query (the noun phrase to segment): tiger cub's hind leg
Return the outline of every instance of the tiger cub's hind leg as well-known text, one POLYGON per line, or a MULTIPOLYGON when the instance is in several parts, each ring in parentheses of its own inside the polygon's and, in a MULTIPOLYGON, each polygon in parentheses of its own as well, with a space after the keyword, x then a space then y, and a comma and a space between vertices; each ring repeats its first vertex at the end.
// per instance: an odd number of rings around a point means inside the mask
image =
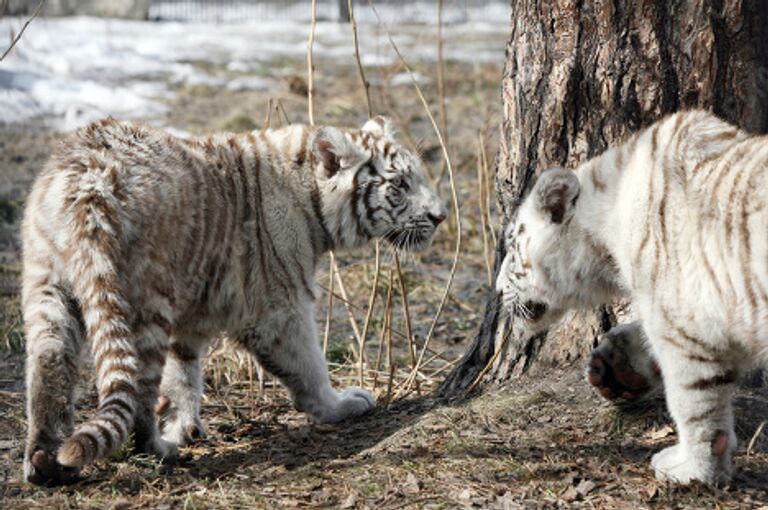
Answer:
POLYGON ((200 417, 200 401, 202 396, 203 386, 200 357, 207 339, 188 335, 180 335, 180 338, 172 338, 162 378, 160 397, 157 410, 162 438, 179 446, 184 446, 205 437, 206 433, 200 417))
POLYGON ((84 327, 79 306, 71 295, 63 286, 47 284, 25 289, 24 324, 27 351, 26 372, 28 434, 24 460, 24 476, 27 481, 40 485, 54 485, 71 482, 77 475, 79 470, 63 466, 56 461, 56 454, 61 443, 73 432, 74 390, 78 373, 79 356, 84 342, 84 327))
POLYGON ((134 425, 134 447, 137 452, 149 454, 165 461, 174 461, 178 454, 175 443, 164 440, 159 434, 155 409, 158 397, 169 341, 169 322, 162 318, 160 312, 146 315, 152 317, 151 321, 143 325, 138 332, 137 336, 139 343, 137 347, 140 368, 137 382, 138 390, 137 404, 134 425))

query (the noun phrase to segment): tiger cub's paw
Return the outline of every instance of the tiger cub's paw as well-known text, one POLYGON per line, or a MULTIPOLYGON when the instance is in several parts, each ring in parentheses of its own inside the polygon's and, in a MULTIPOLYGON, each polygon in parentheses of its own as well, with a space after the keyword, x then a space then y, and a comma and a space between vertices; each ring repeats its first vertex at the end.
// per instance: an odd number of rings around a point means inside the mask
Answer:
POLYGON ((598 392, 602 397, 610 400, 621 399, 632 401, 651 395, 654 391, 663 388, 659 367, 646 350, 639 322, 617 326, 601 337, 599 345, 591 354, 587 370, 587 380, 598 392))
POLYGON ((203 439, 207 436, 204 426, 200 417, 191 413, 184 413, 173 405, 167 397, 160 397, 155 410, 158 417, 158 424, 161 436, 163 440, 179 447, 187 446, 203 439))
POLYGON ((28 447, 24 461, 24 479, 29 483, 45 486, 54 486, 73 483, 79 479, 79 469, 60 465, 56 459, 56 452, 52 449, 43 447, 38 445, 28 447))
POLYGON ((354 387, 350 387, 336 394, 337 399, 334 405, 320 412, 315 414, 315 418, 322 423, 335 423, 359 416, 368 412, 374 408, 376 404, 373 394, 366 390, 354 387))
POLYGON ((673 446, 666 448, 652 457, 651 464, 654 470, 657 480, 685 485, 697 481, 710 485, 719 485, 729 482, 731 475, 730 453, 720 455, 712 454, 693 455, 686 452, 679 443, 673 446))

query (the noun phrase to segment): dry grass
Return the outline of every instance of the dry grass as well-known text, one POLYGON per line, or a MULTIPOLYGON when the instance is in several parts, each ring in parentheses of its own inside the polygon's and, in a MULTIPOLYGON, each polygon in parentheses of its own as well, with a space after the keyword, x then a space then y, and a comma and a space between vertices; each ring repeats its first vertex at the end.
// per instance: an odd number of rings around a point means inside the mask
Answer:
MULTIPOLYGON (((146 458, 128 456, 87 469, 85 480, 68 488, 40 489, 19 482, 23 443, 23 347, 15 288, 18 267, 12 260, 0 273, 0 325, 0 506, 7 508, 259 508, 290 507, 361 508, 440 508, 464 506, 507 508, 573 507, 622 508, 712 507, 753 509, 766 500, 768 456, 765 434, 757 436, 748 456, 744 453, 768 408, 765 396, 749 395, 739 401, 740 470, 732 487, 713 491, 702 487, 674 489, 656 483, 647 465, 652 452, 675 440, 658 405, 620 412, 596 398, 582 380, 580 363, 511 384, 509 388, 453 408, 438 407, 427 397, 465 348, 480 321, 496 225, 491 158, 499 119, 498 86, 502 65, 474 65, 445 61, 444 88, 448 130, 460 216, 441 229, 432 249, 425 254, 407 256, 399 272, 392 253, 383 248, 378 272, 372 248, 356 254, 336 254, 345 290, 322 262, 317 278, 320 288, 333 290, 335 298, 318 300, 319 331, 327 330, 327 354, 335 385, 362 384, 375 392, 380 403, 375 413, 355 422, 333 427, 314 425, 290 408, 283 389, 267 376, 263 380, 250 359, 219 341, 208 356, 203 414, 210 438, 183 451, 180 463, 169 468, 146 458), (445 295, 445 310, 434 325, 431 343, 424 348, 450 275, 459 221, 465 235, 453 285, 445 295), (422 349, 423 362, 413 370, 422 349)), ((417 95, 411 88, 382 86, 403 69, 398 65, 363 69, 371 89, 361 86, 360 68, 352 57, 348 62, 313 61, 314 117, 319 124, 361 125, 367 116, 366 97, 370 93, 372 111, 392 116, 400 126, 403 143, 413 148, 421 141, 425 161, 436 178, 442 164, 441 147, 417 95)), ((196 133, 307 121, 306 95, 306 60, 267 64, 264 72, 280 78, 282 86, 269 92, 231 92, 198 88, 181 89, 166 121, 196 133)), ((33 125, 0 131, 0 162, 7 170, 0 196, 17 210, 34 170, 41 165, 55 137, 33 125)), ((435 66, 409 61, 417 73, 434 78, 421 86, 432 109, 439 109, 435 66)), ((0 226, 0 246, 16 254, 15 219, 0 226)), ((85 368, 79 417, 94 406, 95 393, 85 368)), ((441 182, 441 195, 450 196, 449 183, 441 182)), ((223 68, 207 70, 225 76, 234 75, 223 68)))

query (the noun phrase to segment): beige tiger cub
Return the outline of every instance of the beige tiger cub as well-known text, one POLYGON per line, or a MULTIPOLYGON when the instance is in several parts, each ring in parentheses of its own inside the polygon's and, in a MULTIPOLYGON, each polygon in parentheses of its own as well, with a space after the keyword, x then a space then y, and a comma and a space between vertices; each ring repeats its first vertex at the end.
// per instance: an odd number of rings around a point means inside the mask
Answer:
POLYGON ((732 400, 739 377, 756 363, 765 362, 768 343, 768 138, 752 136, 704 111, 689 111, 669 116, 574 170, 552 169, 542 173, 506 231, 507 252, 496 282, 507 308, 534 330, 552 325, 567 309, 592 307, 619 297, 629 298, 642 321, 623 332, 631 342, 645 336, 661 371, 668 407, 677 427, 678 443, 654 455, 652 462, 657 478, 682 483, 698 480, 713 484, 729 479, 735 443, 732 400))
POLYGON ((38 485, 71 481, 81 467, 115 452, 132 432, 137 450, 173 458, 178 447, 205 433, 199 416, 202 385, 200 358, 210 339, 226 333, 285 384, 296 407, 320 422, 336 422, 365 413, 376 405, 372 394, 359 388, 333 389, 315 329, 313 303, 316 297, 315 272, 321 256, 329 250, 359 247, 371 239, 384 239, 400 250, 426 249, 447 212, 428 183, 419 159, 396 142, 390 122, 378 116, 357 130, 299 126, 241 134, 219 134, 186 141, 154 128, 107 119, 77 131, 60 145, 36 181, 27 202, 23 223, 23 304, 27 351, 27 399, 28 437, 24 463, 25 479, 38 485), (78 427, 73 426, 73 396, 80 350, 88 346, 94 359, 99 402, 95 416, 78 427), (162 403, 160 431, 154 409, 159 396, 162 403))

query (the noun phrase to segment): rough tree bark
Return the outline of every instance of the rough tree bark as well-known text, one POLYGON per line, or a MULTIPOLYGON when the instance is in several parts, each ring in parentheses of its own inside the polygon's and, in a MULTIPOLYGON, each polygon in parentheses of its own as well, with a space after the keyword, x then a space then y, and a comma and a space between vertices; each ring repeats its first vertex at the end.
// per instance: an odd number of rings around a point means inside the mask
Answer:
MULTIPOLYGON (((553 165, 571 168, 606 149, 611 144, 667 114, 683 108, 704 107, 751 132, 768 132, 768 40, 764 31, 768 23, 768 2, 753 0, 598 0, 587 2, 579 0, 512 0, 512 22, 502 83, 503 116, 499 149, 496 160, 498 198, 505 224, 515 213, 517 204, 534 175, 553 165)), ((597 314, 573 314, 557 330, 535 337, 527 337, 504 320, 495 291, 490 289, 488 295, 484 321, 471 346, 443 384, 440 393, 449 398, 460 397, 482 377, 482 384, 503 382, 537 365, 567 361, 587 355, 595 346, 598 333, 611 326, 615 319, 610 307, 597 314)), ((496 248, 496 270, 503 255, 503 245, 496 248)))

